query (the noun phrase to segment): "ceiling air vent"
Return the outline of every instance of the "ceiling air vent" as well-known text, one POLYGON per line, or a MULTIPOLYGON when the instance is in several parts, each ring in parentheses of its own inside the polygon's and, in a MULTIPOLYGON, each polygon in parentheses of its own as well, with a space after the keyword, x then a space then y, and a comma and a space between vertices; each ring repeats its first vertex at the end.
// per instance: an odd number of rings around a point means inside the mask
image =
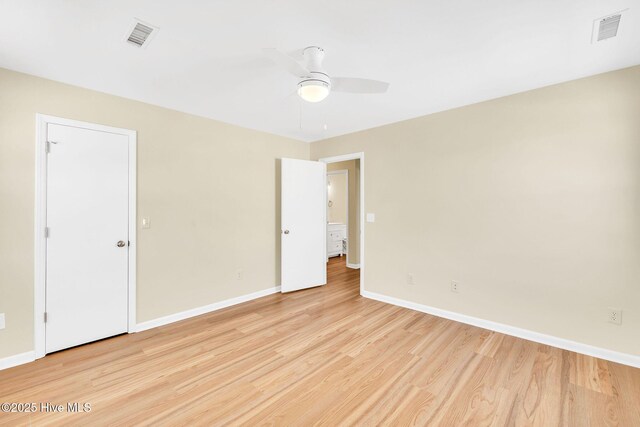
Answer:
POLYGON ((145 47, 148 45, 152 38, 158 30, 158 28, 143 22, 136 19, 128 32, 126 36, 126 41, 129 43, 138 47, 145 47))
POLYGON ((592 43, 598 42, 612 38, 617 36, 620 23, 622 16, 624 11, 621 11, 595 20, 593 26, 592 43))
POLYGON ((598 32, 597 41, 601 41, 610 38, 615 37, 617 34, 620 21, 622 14, 617 14, 600 20, 599 24, 599 28, 598 32))

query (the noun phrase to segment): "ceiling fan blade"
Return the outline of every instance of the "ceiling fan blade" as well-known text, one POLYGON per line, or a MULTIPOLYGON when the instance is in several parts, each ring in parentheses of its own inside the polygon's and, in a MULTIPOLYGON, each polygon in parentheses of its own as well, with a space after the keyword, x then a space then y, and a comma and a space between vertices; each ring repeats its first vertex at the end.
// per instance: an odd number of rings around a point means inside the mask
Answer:
POLYGON ((275 63, 283 67, 292 74, 298 77, 304 77, 309 76, 310 72, 293 58, 278 50, 274 48, 263 48, 263 53, 268 57, 275 63))
POLYGON ((367 93, 385 93, 388 89, 390 83, 375 80, 356 78, 335 77, 335 78, 331 77, 331 90, 337 92, 360 93, 366 94, 367 93))

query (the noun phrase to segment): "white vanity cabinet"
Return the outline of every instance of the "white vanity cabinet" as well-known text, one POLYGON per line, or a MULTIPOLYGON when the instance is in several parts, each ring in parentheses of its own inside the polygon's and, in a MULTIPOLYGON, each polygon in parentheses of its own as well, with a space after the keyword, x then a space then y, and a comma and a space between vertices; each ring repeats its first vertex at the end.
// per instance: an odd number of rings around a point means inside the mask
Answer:
POLYGON ((329 223, 327 226, 327 257, 340 256, 346 253, 343 250, 343 242, 346 238, 346 224, 336 223, 329 223))

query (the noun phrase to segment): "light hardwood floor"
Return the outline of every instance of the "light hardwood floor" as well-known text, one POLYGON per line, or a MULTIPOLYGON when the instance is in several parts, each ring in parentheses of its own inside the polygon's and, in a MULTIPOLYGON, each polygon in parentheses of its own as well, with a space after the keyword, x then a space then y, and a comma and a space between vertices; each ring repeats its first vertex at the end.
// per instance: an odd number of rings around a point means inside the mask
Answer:
POLYGON ((347 269, 342 258, 330 260, 328 286, 284 295, 274 295, 230 308, 138 334, 121 336, 53 354, 33 363, 0 372, 0 402, 90 402, 91 413, 0 414, 0 424, 19 425, 265 425, 443 425, 640 426, 640 370, 468 326, 359 297, 358 271, 347 269))

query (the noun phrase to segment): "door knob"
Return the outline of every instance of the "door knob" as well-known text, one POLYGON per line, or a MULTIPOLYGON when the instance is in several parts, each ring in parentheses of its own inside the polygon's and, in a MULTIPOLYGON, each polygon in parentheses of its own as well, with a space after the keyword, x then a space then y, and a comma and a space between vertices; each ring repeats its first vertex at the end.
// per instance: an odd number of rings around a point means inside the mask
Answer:
POLYGON ((125 246, 125 242, 121 240, 117 242, 117 247, 123 247, 125 246))
POLYGON ((289 234, 289 230, 284 230, 283 233, 285 234, 289 234))

